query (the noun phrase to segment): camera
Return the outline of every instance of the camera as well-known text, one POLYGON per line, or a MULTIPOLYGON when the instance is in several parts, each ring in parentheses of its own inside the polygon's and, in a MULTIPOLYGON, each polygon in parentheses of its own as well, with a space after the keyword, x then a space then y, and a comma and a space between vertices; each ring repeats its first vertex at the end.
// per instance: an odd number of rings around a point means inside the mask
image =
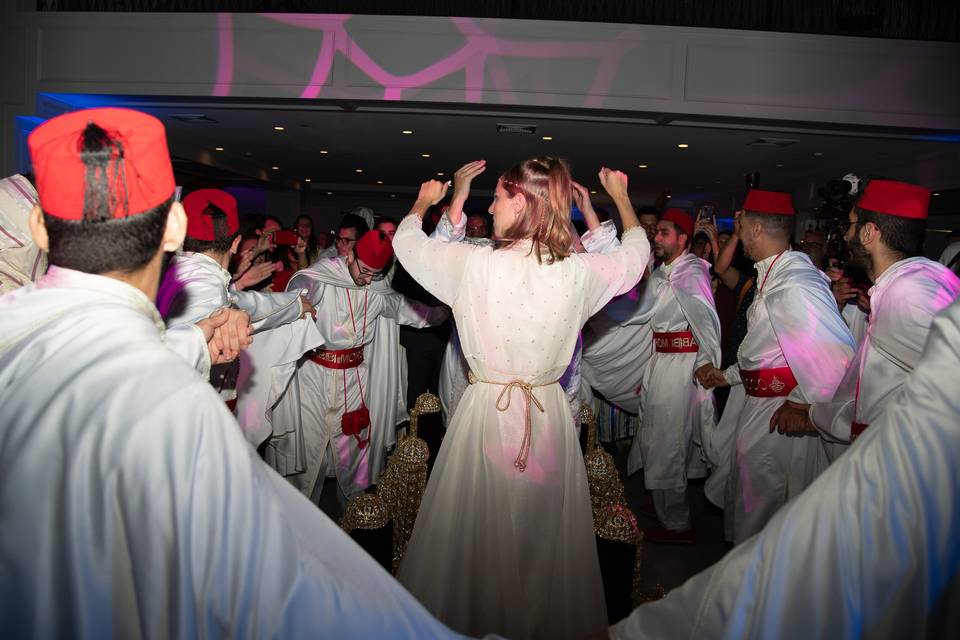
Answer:
POLYGON ((829 207, 844 211, 849 210, 853 205, 861 189, 861 180, 855 173, 848 173, 838 180, 832 180, 828 182, 822 187, 818 188, 817 193, 825 202, 829 207))

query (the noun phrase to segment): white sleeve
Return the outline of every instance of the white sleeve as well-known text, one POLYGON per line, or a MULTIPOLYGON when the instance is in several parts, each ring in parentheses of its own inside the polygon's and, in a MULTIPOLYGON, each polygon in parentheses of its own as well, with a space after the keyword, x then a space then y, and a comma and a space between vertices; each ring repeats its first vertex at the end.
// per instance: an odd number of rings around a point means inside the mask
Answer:
POLYGON ((584 294, 587 298, 587 307, 588 315, 594 315, 615 296, 625 293, 637 284, 647 264, 650 253, 650 246, 645 231, 639 226, 628 230, 624 233, 621 244, 605 254, 577 254, 577 258, 585 262, 589 267, 590 279, 584 294))
POLYGON ((410 326, 414 328, 423 328, 440 325, 450 316, 446 306, 431 306, 411 299, 399 294, 385 296, 383 315, 385 317, 395 319, 398 324, 410 326))
POLYGON ((733 364, 723 371, 724 379, 732 386, 742 384, 742 381, 740 373, 739 365, 733 364))
POLYGON ((168 348, 182 358, 191 367, 198 371, 203 378, 208 379, 210 375, 211 360, 206 342, 202 330, 194 324, 183 324, 166 330, 164 334, 164 342, 168 348))
POLYGON ((255 332, 274 328, 298 320, 301 314, 301 307, 299 299, 301 294, 299 290, 277 293, 266 293, 254 291, 242 291, 231 294, 236 300, 236 306, 250 315, 251 324, 255 332))
POLYGON ((465 271, 465 266, 472 253, 485 249, 462 243, 452 244, 435 239, 428 238, 422 231, 422 221, 417 215, 408 215, 399 226, 393 241, 394 250, 399 261, 407 271, 424 289, 449 306, 452 306, 465 271))
POLYGON ((465 232, 467 220, 467 216, 465 213, 461 215, 460 224, 454 225, 450 222, 447 211, 445 211, 436 227, 429 237, 444 242, 451 243, 462 242, 465 237, 465 232))
POLYGON ((619 239, 617 237, 617 231, 613 221, 609 220, 602 223, 598 228, 588 231, 581 236, 581 243, 585 251, 589 253, 598 253, 603 254, 608 253, 620 245, 619 239))

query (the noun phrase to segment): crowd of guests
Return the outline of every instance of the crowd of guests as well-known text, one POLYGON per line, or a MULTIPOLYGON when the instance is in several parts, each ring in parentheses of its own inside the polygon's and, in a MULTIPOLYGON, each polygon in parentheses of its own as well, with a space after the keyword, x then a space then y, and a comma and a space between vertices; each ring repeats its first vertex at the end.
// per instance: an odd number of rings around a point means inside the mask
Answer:
POLYGON ((960 453, 960 407, 948 381, 960 363, 960 284, 955 241, 938 262, 921 257, 931 190, 893 180, 873 179, 851 203, 843 251, 829 256, 816 230, 797 238, 790 194, 751 189, 728 229, 678 208, 633 210, 624 173, 603 167, 598 175, 618 214, 600 213, 560 159, 532 157, 500 175, 488 213, 467 209, 473 181, 487 169, 483 159, 464 164, 450 183, 427 181, 403 220, 360 208, 342 217, 335 232, 317 232, 310 216, 299 216, 290 230, 270 216, 243 230, 236 199, 221 189, 198 189, 175 203, 173 173, 160 121, 126 109, 94 109, 53 118, 29 137, 36 183, 16 176, 0 181, 5 245, 0 316, 0 395, 5 417, 0 442, 0 564, 6 568, 0 624, 15 635, 176 635, 386 637, 584 637, 737 636, 949 634, 958 627, 960 491, 952 463, 960 453), (687 481, 704 477, 706 497, 724 510, 726 537, 736 546, 719 564, 607 630, 588 490, 573 418, 583 403, 610 408, 606 439, 630 442, 627 472, 642 472, 659 525, 643 531, 650 543, 694 542, 687 481), (448 429, 396 582, 316 508, 328 478, 344 506, 376 484, 414 397, 438 391, 448 429), (569 217, 574 204, 584 218, 578 234, 569 217))

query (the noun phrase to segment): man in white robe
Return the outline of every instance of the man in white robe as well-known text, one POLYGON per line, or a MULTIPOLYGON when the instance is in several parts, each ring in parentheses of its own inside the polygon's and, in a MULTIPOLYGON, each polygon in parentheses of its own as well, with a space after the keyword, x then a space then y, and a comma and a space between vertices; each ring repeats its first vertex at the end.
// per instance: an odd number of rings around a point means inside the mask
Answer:
MULTIPOLYGON (((0 403, 4 415, 0 454, 0 626, 9 637, 228 637, 459 638, 438 622, 332 522, 264 464, 239 433, 235 421, 210 385, 164 344, 164 324, 154 305, 164 251, 174 251, 183 240, 186 221, 181 205, 173 202, 174 180, 162 124, 151 116, 122 109, 96 109, 68 113, 39 126, 28 139, 41 200, 30 216, 33 235, 41 249, 49 251, 51 268, 39 281, 0 298, 0 403)), ((210 333, 193 332, 211 341, 208 355, 219 361, 210 333)))
MULTIPOLYGON (((599 442, 613 442, 620 439, 635 437, 639 427, 641 383, 653 350, 652 326, 649 322, 655 307, 656 297, 649 283, 652 270, 657 266, 655 257, 651 255, 650 262, 640 283, 628 293, 614 298, 598 313, 591 317, 583 331, 583 351, 581 400, 595 408, 599 442), (594 398, 594 391, 599 392, 604 398, 594 398)), ((653 207, 642 207, 636 213, 652 247, 655 239, 659 211, 653 207)), ((628 460, 628 467, 635 471, 642 467, 638 445, 628 460)), ((601 224, 600 232, 607 226, 613 227, 612 220, 601 224)), ((584 245, 594 232, 590 231, 583 237, 584 245)))
POLYGON ((273 433, 266 450, 266 460, 314 502, 318 502, 328 472, 334 473, 342 505, 377 481, 385 465, 386 450, 395 440, 396 416, 403 413, 398 354, 398 323, 420 328, 441 323, 449 315, 445 308, 437 308, 410 301, 391 289, 383 277, 393 254, 390 240, 378 231, 370 231, 358 240, 354 251, 346 257, 322 259, 293 275, 287 288, 306 291, 306 297, 317 310, 315 324, 322 338, 322 347, 308 353, 297 366, 295 377, 271 413, 273 433))
POLYGON ((960 478, 955 465, 960 456, 960 398, 952 372, 960 370, 960 304, 954 303, 934 320, 921 359, 868 430, 802 494, 779 511, 760 533, 729 552, 722 560, 655 602, 641 606, 609 631, 613 640, 721 638, 755 639, 858 638, 957 638, 960 634, 960 478))
POLYGON ((788 250, 795 215, 789 194, 751 189, 736 222, 746 255, 757 262, 757 292, 748 313, 748 331, 738 351, 738 364, 723 372, 714 369, 703 375, 709 385, 742 385, 743 396, 733 389, 730 400, 738 414, 720 423, 733 430, 733 434, 713 434, 711 440, 727 443, 726 450, 708 449, 716 473, 726 476, 724 515, 726 536, 737 544, 759 531, 785 502, 803 491, 828 464, 820 439, 815 436, 798 437, 772 432, 770 419, 785 399, 804 404, 831 400, 855 351, 852 335, 840 316, 826 276, 814 266, 806 254, 788 250))
MULTIPOLYGON (((644 472, 644 485, 652 494, 654 507, 661 525, 644 531, 645 541, 691 544, 694 539, 686 491, 688 479, 707 476, 700 449, 701 433, 714 429, 716 419, 712 392, 702 388, 694 372, 716 368, 720 363, 719 319, 715 310, 708 263, 687 251, 695 229, 693 221, 683 210, 672 208, 666 211, 657 224, 653 254, 663 262, 653 272, 649 285, 656 300, 650 323, 653 333, 654 351, 644 373, 641 392, 641 425, 630 455, 635 461, 638 448, 644 472)), ((628 466, 628 472, 637 468, 635 463, 628 466)))
POLYGON ((834 397, 829 401, 806 405, 786 402, 773 418, 781 431, 803 434, 819 429, 831 460, 835 459, 880 415, 918 362, 934 316, 954 301, 960 293, 960 279, 942 265, 919 255, 925 235, 930 190, 911 184, 886 180, 873 180, 867 186, 850 215, 850 225, 846 239, 854 259, 873 277, 874 285, 869 291, 870 315, 866 333, 834 397))
MULTIPOLYGON (((157 306, 170 329, 192 324, 225 307, 236 307, 248 313, 254 334, 294 322, 314 309, 300 292, 282 293, 266 293, 254 291, 233 291, 230 287, 231 274, 227 270, 231 256, 236 253, 240 241, 237 203, 232 195, 218 189, 202 189, 189 194, 182 202, 187 215, 187 233, 184 252, 172 258, 158 292, 157 306)), ((238 396, 237 377, 240 363, 236 362, 212 367, 210 374, 211 382, 231 409, 235 408, 238 396)), ((317 332, 309 333, 311 322, 298 322, 298 330, 288 340, 303 346, 300 353, 291 355, 294 363, 305 350, 315 348, 320 342, 317 332)), ((274 345, 275 353, 255 352, 259 366, 266 375, 276 363, 277 357, 295 349, 281 350, 274 345)))
MULTIPOLYGON (((655 307, 656 299, 650 286, 649 267, 643 280, 631 291, 614 299, 588 321, 584 331, 584 340, 582 373, 585 391, 596 390, 610 403, 632 414, 640 414, 640 391, 642 379, 648 362, 653 353, 652 327, 649 322, 655 307)), ((586 400, 592 400, 592 393, 586 400)))

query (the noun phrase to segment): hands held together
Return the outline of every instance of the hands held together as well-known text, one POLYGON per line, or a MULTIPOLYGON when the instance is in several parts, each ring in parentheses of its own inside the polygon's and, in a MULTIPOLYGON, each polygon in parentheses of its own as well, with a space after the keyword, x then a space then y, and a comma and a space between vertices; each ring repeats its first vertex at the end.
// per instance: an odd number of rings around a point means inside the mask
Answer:
POLYGON ((727 386, 729 384, 724 375, 723 370, 717 368, 711 364, 707 363, 694 371, 694 376, 698 383, 706 389, 711 389, 716 387, 727 386))
POLYGON ((231 362, 236 359, 241 351, 252 343, 250 320, 249 315, 243 311, 231 308, 222 308, 207 318, 199 321, 195 324, 202 330, 206 342, 212 365, 231 362))

